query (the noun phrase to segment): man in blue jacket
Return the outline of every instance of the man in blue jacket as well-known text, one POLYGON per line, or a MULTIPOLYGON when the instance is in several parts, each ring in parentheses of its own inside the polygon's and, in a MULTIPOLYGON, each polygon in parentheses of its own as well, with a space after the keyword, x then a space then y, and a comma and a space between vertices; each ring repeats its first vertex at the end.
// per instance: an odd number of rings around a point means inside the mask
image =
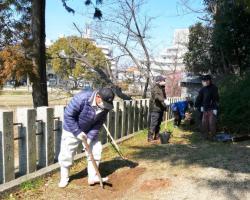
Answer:
POLYGON ((188 109, 193 107, 193 102, 188 98, 187 97, 185 101, 180 101, 176 102, 171 105, 171 110, 173 111, 174 117, 174 126, 176 127, 180 126, 181 120, 184 119, 185 119, 185 113, 186 113, 188 109))
MULTIPOLYGON (((93 92, 89 91, 81 92, 73 97, 73 98, 70 102, 65 109, 64 115, 64 119, 63 132, 61 142, 61 148, 58 160, 59 160, 61 178, 58 186, 63 188, 67 186, 69 181, 69 169, 73 163, 73 156, 74 156, 78 146, 82 142, 84 138, 86 138, 92 152, 97 165, 99 165, 101 159, 102 145, 100 141, 98 141, 98 133, 106 119, 109 110, 113 109, 113 103, 114 95, 113 91, 109 88, 104 88, 93 92)), ((89 156, 87 154, 87 160, 88 164, 87 168, 88 174, 88 182, 90 186, 99 182, 95 169, 91 161, 89 156)), ((105 182, 109 179, 103 177, 103 182, 105 182)))

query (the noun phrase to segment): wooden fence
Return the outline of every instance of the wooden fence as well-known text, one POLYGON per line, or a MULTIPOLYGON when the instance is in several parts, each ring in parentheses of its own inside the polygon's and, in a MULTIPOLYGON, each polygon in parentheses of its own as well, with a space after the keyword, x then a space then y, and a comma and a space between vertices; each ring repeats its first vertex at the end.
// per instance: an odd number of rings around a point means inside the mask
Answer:
MULTIPOLYGON (((32 173, 39 169, 46 167, 57 162, 58 155, 60 150, 60 145, 63 123, 64 106, 57 106, 53 107, 38 107, 37 109, 25 108, 17 109, 14 117, 13 111, 0 111, 0 184, 3 184, 24 175, 32 173), (17 126, 17 133, 14 134, 14 127, 17 126), (14 140, 18 141, 18 146, 14 145, 14 140)), ((106 124, 111 133, 116 140, 138 131, 147 128, 149 120, 149 99, 140 99, 136 100, 119 102, 114 102, 114 109, 109 112, 106 124)), ((107 143, 108 139, 104 129, 102 129, 99 135, 103 144, 107 143)), ((169 107, 166 113, 165 120, 168 120, 172 118, 172 114, 169 107)), ((171 103, 181 100, 181 98, 169 98, 171 103)), ((83 147, 79 147, 78 153, 81 153, 83 147)))

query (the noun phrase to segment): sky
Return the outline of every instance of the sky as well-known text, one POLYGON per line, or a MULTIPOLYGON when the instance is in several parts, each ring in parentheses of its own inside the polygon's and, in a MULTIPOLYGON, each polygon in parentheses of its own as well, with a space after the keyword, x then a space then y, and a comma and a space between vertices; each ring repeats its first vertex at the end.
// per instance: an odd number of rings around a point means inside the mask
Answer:
MULTIPOLYGON (((149 16, 156 17, 153 22, 153 25, 150 32, 151 38, 155 48, 160 51, 165 48, 171 45, 173 37, 174 30, 180 28, 187 28, 198 21, 200 20, 196 17, 203 15, 198 13, 192 12, 180 3, 187 0, 147 0, 147 4, 145 4, 144 11, 149 16)), ((69 0, 68 3, 70 6, 76 10, 76 14, 68 13, 63 6, 61 0, 47 0, 46 9, 46 39, 55 41, 57 39, 61 36, 66 35, 64 36, 70 35, 77 34, 76 30, 73 27, 73 21, 82 28, 86 23, 90 23, 93 19, 88 17, 90 12, 94 12, 92 7, 86 7, 84 4, 84 0, 69 0)), ((188 0, 189 4, 194 10, 198 10, 202 8, 202 0, 188 0)))

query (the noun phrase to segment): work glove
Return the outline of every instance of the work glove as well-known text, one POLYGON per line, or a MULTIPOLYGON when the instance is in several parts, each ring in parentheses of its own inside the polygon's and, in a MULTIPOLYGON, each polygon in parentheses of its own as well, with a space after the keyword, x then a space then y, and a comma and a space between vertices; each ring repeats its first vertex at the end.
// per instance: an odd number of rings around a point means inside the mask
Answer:
POLYGON ((216 117, 218 112, 217 110, 213 110, 213 113, 216 117))
POLYGON ((87 139, 87 135, 83 132, 81 132, 81 133, 77 135, 77 138, 82 141, 85 139, 83 138, 87 139))
POLYGON ((204 112, 204 107, 201 107, 200 110, 202 112, 204 112))
POLYGON ((165 99, 164 102, 165 105, 168 106, 170 105, 170 101, 167 99, 165 99))
POLYGON ((91 139, 89 138, 87 138, 87 144, 90 145, 91 141, 91 139))

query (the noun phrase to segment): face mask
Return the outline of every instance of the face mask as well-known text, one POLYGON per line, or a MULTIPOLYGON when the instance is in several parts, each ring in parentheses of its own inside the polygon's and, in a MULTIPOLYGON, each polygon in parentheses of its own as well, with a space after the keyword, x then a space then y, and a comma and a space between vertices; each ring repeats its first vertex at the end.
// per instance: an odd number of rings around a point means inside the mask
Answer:
POLYGON ((159 82, 160 87, 161 86, 164 86, 165 88, 166 82, 159 82))
POLYGON ((206 81, 202 81, 202 84, 205 88, 207 86, 207 82, 206 81))
POLYGON ((103 102, 102 102, 98 104, 98 107, 104 110, 105 109, 104 104, 103 102))

